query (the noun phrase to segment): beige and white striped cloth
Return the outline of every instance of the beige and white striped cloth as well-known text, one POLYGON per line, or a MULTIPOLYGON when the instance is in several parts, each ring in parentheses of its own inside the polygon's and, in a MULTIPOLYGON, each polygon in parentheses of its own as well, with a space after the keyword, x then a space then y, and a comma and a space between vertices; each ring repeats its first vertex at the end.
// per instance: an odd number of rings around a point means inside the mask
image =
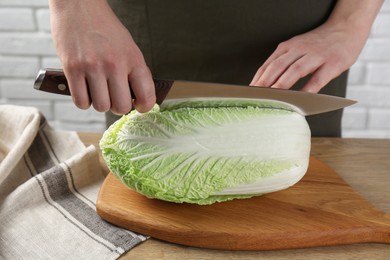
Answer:
POLYGON ((105 177, 99 163, 98 152, 94 146, 85 147, 75 132, 55 130, 48 125, 44 117, 36 108, 7 105, 0 105, 0 259, 115 259, 139 243, 148 238, 111 225, 103 220, 96 214, 95 203, 100 186, 105 177))

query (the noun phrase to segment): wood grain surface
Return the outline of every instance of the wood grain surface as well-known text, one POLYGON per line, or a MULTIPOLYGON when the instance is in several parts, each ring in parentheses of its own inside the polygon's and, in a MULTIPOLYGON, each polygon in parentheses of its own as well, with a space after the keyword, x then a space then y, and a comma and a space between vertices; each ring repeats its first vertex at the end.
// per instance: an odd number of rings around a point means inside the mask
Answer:
POLYGON ((104 219, 113 224, 156 238, 166 241, 185 245, 208 248, 234 250, 258 250, 285 249, 367 242, 377 242, 390 243, 390 217, 375 208, 368 202, 361 197, 340 178, 334 171, 312 156, 308 171, 302 180, 289 189, 249 199, 237 200, 205 206, 172 203, 154 199, 149 199, 142 195, 127 188, 114 175, 109 174, 101 188, 97 202, 97 212, 104 219))
MULTIPOLYGON (((312 138, 312 154, 333 169, 340 176, 357 192, 377 208, 390 214, 390 195, 388 185, 390 181, 390 139, 357 139, 323 138, 312 138)), ((195 259, 287 259, 389 259, 390 245, 378 243, 368 243, 299 249, 256 251, 240 251, 216 250, 185 246, 167 242, 151 238, 125 254, 121 259, 176 259, 180 258, 195 259)), ((96 146, 102 134, 96 133, 80 133, 80 137, 87 145, 92 144, 96 146)), ((103 161, 102 167, 107 170, 103 161)))

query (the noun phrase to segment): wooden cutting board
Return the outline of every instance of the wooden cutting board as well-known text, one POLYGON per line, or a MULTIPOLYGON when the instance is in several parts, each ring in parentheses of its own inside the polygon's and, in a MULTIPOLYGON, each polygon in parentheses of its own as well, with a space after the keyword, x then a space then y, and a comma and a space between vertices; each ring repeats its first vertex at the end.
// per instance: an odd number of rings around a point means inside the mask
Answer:
POLYGON ((367 201, 361 197, 330 168, 315 158, 311 156, 308 172, 301 181, 289 189, 250 199, 236 200, 205 206, 201 206, 189 204, 178 204, 147 198, 127 188, 112 174, 108 175, 101 188, 97 202, 97 212, 105 220, 121 227, 159 239, 184 245, 207 248, 237 250, 262 250, 299 248, 320 246, 369 242, 390 243, 390 215, 377 210, 367 201))

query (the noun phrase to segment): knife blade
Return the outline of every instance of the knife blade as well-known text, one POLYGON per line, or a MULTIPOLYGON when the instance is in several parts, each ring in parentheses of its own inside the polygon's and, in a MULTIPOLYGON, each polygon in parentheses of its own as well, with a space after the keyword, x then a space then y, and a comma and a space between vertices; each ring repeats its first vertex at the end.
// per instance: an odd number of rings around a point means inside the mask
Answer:
MULTIPOLYGON (((293 105, 300 114, 307 116, 332 111, 346 107, 356 103, 356 101, 339 97, 293 90, 277 89, 262 87, 245 86, 229 84, 199 82, 191 81, 154 79, 157 102, 160 105, 165 99, 182 98, 207 97, 221 97, 240 98, 267 99, 280 101, 293 105)), ((35 89, 52 93, 66 95, 71 95, 65 74, 62 69, 43 69, 39 71, 34 84, 35 89)), ((132 91, 132 97, 136 97, 132 91)))

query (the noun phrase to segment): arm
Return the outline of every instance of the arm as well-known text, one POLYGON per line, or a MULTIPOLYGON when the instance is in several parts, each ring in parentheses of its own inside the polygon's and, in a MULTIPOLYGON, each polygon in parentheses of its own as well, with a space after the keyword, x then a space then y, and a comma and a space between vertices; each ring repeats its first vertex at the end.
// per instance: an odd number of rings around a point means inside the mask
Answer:
POLYGON ((302 89, 303 91, 314 92, 318 92, 330 81, 349 68, 357 59, 369 35, 370 30, 375 18, 384 0, 359 1, 353 0, 339 0, 336 5, 331 15, 325 23, 317 28, 301 35, 296 36, 280 44, 274 52, 259 69, 255 75, 250 85, 255 86, 261 86, 287 89, 293 86, 299 79, 311 74, 311 78, 302 89))
POLYGON ((155 102, 154 84, 149 70, 139 49, 136 45, 127 29, 122 25, 105 0, 68 0, 64 1, 48 0, 51 13, 51 22, 53 38, 58 55, 62 63, 64 70, 74 102, 79 108, 86 109, 92 104, 97 111, 104 112, 111 109, 113 113, 122 114, 130 111, 132 104, 128 81, 130 81, 134 92, 137 98, 134 105, 138 111, 145 112, 151 109, 155 102))

